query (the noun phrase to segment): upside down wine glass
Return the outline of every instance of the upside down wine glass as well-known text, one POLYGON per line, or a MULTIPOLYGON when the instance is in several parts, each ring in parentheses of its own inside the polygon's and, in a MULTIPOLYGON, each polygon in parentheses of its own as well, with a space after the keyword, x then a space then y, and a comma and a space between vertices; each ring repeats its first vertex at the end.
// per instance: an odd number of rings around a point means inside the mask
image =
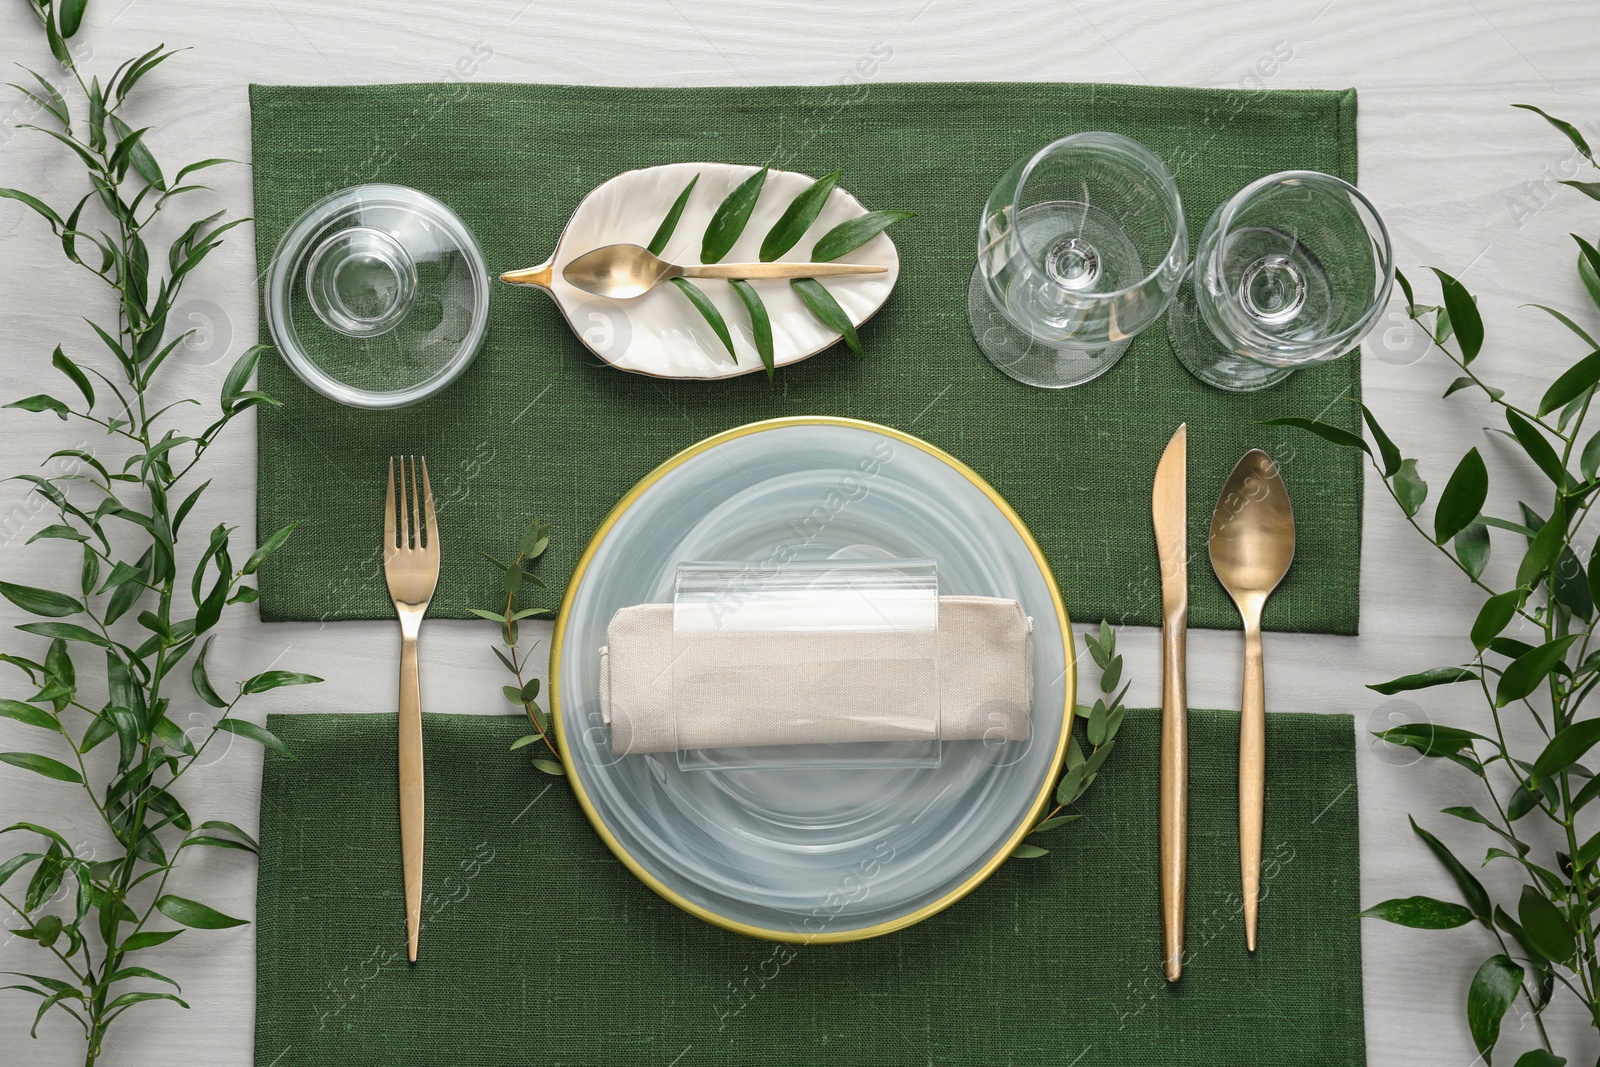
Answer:
POLYGON ((1169 317, 1169 334, 1179 359, 1199 380, 1228 391, 1253 391, 1275 385, 1301 366, 1334 360, 1355 348, 1376 322, 1388 300, 1394 277, 1392 247, 1378 210, 1353 186, 1335 177, 1312 171, 1286 171, 1259 179, 1238 192, 1211 216, 1197 243, 1191 281, 1184 281, 1169 317))
POLYGON ((1188 235, 1176 183, 1159 158, 1138 142, 1110 132, 1086 132, 1062 138, 1015 164, 1000 180, 986 203, 980 227, 977 264, 969 283, 968 312, 973 335, 989 360, 1011 377, 1045 389, 1080 385, 1108 371, 1126 351, 1133 337, 1151 325, 1170 305, 1187 266, 1188 235))

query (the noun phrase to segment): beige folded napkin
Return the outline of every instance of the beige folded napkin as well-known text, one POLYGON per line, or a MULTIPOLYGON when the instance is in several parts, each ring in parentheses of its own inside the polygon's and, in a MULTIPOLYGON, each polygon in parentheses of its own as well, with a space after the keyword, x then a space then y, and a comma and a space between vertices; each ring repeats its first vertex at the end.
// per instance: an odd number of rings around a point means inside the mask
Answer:
POLYGON ((609 623, 606 646, 601 649, 601 712, 616 756, 689 749, 829 742, 898 741, 932 738, 934 714, 927 697, 937 685, 937 733, 943 740, 1015 741, 1029 737, 1032 686, 1031 622, 1016 601, 983 597, 939 597, 937 635, 927 634, 923 648, 937 648, 936 657, 907 653, 918 644, 901 633, 827 629, 734 631, 709 639, 674 640, 674 607, 671 603, 639 605, 619 610, 609 623), (674 715, 674 674, 679 705, 674 715))

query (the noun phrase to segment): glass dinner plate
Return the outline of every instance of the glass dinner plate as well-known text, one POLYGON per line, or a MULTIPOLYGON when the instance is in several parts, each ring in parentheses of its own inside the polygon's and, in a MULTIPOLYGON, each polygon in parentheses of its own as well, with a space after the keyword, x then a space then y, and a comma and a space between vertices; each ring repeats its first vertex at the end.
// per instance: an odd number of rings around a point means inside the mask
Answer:
POLYGON ((899 431, 853 420, 802 416, 750 424, 709 438, 670 459, 636 485, 603 522, 578 564, 555 623, 550 679, 556 731, 580 805, 609 848, 649 887, 692 914, 738 933, 785 941, 850 941, 899 930, 945 908, 976 887, 1009 855, 1047 803, 1070 728, 1073 691, 1071 628, 1047 562, 1019 517, 988 484, 950 455, 899 431), (870 559, 891 557, 936 559, 941 594, 1015 598, 1034 622, 1032 736, 1017 742, 945 741, 939 768, 680 770, 675 753, 613 757, 600 713, 599 656, 610 618, 620 607, 671 600, 677 563, 702 560, 870 559))

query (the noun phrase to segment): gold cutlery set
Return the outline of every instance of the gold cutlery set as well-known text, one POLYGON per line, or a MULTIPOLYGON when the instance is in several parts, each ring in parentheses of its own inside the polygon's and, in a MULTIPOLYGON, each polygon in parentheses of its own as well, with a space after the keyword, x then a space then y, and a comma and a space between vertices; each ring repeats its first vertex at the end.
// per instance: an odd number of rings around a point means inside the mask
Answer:
MULTIPOLYGON (((1260 620, 1264 603, 1286 574, 1294 553, 1294 522, 1288 494, 1275 463, 1266 453, 1254 448, 1242 457, 1225 482, 1212 517, 1208 543, 1212 569, 1240 611, 1245 641, 1241 702, 1239 804, 1242 905, 1247 951, 1255 951, 1257 943, 1265 788, 1265 692, 1260 620)), ((1187 424, 1174 433, 1157 465, 1152 494, 1152 512, 1162 578, 1162 716, 1160 766, 1160 870, 1164 963, 1167 980, 1177 982, 1182 970, 1187 850, 1186 634, 1188 609, 1187 527, 1187 424)))

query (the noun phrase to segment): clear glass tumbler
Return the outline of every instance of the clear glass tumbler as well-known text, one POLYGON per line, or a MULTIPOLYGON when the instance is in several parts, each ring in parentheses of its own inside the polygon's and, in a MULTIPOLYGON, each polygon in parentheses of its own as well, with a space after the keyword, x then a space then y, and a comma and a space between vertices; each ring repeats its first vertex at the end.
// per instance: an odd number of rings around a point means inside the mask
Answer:
POLYGON ((1394 278, 1392 247, 1380 214, 1353 185, 1330 175, 1308 171, 1286 171, 1265 177, 1243 188, 1213 214, 1197 242, 1192 278, 1184 283, 1169 317, 1169 333, 1179 359, 1200 380, 1227 391, 1253 391, 1277 384, 1301 366, 1333 360, 1354 349, 1375 324, 1387 302, 1394 278))
POLYGON ((1171 302, 1187 267, 1188 236, 1177 185, 1161 160, 1139 142, 1108 132, 1086 132, 1064 137, 1014 165, 999 182, 986 203, 980 227, 977 264, 969 284, 969 321, 975 337, 988 359, 1013 378, 1042 388, 1063 388, 1085 383, 1110 369, 1125 352, 1133 337, 1157 320, 1171 302))

